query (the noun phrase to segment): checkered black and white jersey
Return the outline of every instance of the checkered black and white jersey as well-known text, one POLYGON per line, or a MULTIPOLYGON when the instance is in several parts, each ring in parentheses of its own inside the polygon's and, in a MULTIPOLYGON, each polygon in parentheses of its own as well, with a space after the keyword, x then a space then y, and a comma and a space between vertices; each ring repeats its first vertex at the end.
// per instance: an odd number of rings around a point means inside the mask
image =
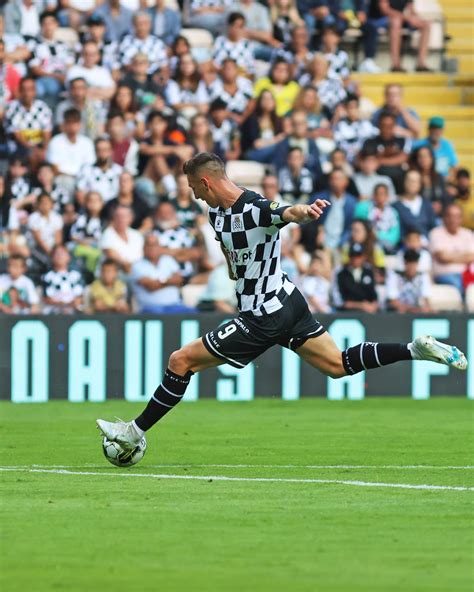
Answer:
POLYGON ((280 241, 279 230, 287 224, 282 218, 283 212, 290 206, 281 206, 275 202, 271 202, 254 192, 245 189, 236 202, 228 210, 218 207, 209 209, 209 220, 216 234, 216 240, 220 241, 227 255, 233 274, 236 278, 236 288, 238 307, 241 312, 251 311, 259 317, 265 312, 269 314, 282 308, 281 297, 294 291, 294 286, 282 271, 280 264, 280 241))
MULTIPOLYGON (((184 226, 179 226, 175 228, 163 229, 157 226, 154 231, 158 238, 160 246, 164 248, 175 249, 193 248, 196 244, 196 239, 189 229, 184 226)), ((181 272, 184 277, 190 277, 194 272, 194 264, 190 261, 178 262, 181 272)))
POLYGON ((150 65, 148 73, 152 74, 157 70, 168 64, 166 47, 162 40, 152 34, 144 39, 140 39, 131 34, 125 36, 121 42, 119 48, 119 61, 121 65, 129 65, 136 54, 141 53, 145 54, 148 58, 150 65))
POLYGON ((346 152, 347 159, 352 162, 360 151, 365 141, 378 135, 379 131, 369 120, 363 119, 352 121, 347 118, 342 118, 336 125, 334 129, 334 139, 338 147, 342 149, 346 152))
POLYGON ((226 59, 232 59, 237 63, 238 67, 249 73, 254 73, 255 67, 252 48, 252 44, 249 40, 243 39, 236 42, 233 42, 224 35, 216 38, 214 44, 213 59, 216 65, 220 67, 226 59))
POLYGON ((5 112, 4 123, 5 128, 8 133, 21 132, 29 139, 31 134, 33 142, 36 138, 36 135, 44 131, 51 131, 53 125, 52 120, 52 111, 44 101, 38 99, 33 102, 29 110, 18 100, 14 100, 9 103, 5 112))
POLYGON ((92 191, 96 191, 100 193, 105 203, 106 202, 116 197, 119 191, 119 179, 123 169, 120 165, 113 163, 104 170, 96 164, 92 165, 86 164, 81 167, 77 179, 76 185, 77 189, 85 192, 92 191))
POLYGON ((253 95, 253 84, 246 78, 239 76, 236 81, 237 87, 236 92, 232 95, 224 88, 224 84, 221 78, 217 78, 214 82, 209 85, 208 90, 211 102, 218 98, 225 102, 227 110, 234 113, 241 114, 245 111, 249 101, 253 95))
POLYGON ((39 67, 46 72, 51 73, 65 73, 67 68, 74 63, 74 57, 68 46, 64 42, 53 40, 48 40, 40 36, 40 37, 31 40, 26 44, 33 56, 29 63, 29 67, 39 67))

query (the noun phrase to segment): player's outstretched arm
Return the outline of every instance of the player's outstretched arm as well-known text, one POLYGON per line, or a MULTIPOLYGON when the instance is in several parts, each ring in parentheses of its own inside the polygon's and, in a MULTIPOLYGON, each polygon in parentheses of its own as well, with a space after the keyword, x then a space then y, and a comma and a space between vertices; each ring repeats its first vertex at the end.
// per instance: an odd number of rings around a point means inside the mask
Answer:
POLYGON ((317 199, 315 202, 309 205, 298 204, 290 207, 284 210, 282 217, 286 222, 304 223, 320 219, 324 209, 331 205, 329 201, 321 199, 317 199))

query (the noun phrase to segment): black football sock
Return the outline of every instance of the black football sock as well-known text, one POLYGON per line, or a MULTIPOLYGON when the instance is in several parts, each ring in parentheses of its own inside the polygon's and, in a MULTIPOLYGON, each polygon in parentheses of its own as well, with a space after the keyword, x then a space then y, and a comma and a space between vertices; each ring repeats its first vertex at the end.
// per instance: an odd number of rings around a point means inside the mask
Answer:
POLYGON ((348 348, 342 352, 342 361, 347 374, 353 375, 365 370, 373 369, 405 360, 413 360, 409 349, 408 344, 388 343, 379 343, 365 342, 356 346, 348 348))
POLYGON ((136 425, 139 428, 144 431, 148 430, 176 405, 180 402, 184 395, 193 373, 192 371, 187 372, 184 376, 177 375, 168 368, 164 375, 162 382, 153 395, 143 412, 134 420, 136 425))

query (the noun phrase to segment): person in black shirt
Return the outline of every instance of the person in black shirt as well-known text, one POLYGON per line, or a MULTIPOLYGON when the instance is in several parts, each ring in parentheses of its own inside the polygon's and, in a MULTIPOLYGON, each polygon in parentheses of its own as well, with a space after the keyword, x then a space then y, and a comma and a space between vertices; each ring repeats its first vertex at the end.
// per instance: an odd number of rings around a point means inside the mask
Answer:
POLYGON ((142 231, 147 231, 151 230, 152 226, 151 212, 149 206, 139 197, 134 193, 134 180, 132 175, 128 172, 124 171, 120 176, 119 183, 119 192, 117 197, 108 201, 105 205, 102 216, 106 222, 110 222, 118 205, 122 205, 130 207, 133 213, 133 221, 130 227, 142 231))
POLYGON ((122 84, 128 87, 132 90, 136 101, 142 106, 153 104, 158 96, 164 98, 165 87, 157 83, 153 77, 148 74, 149 66, 149 61, 147 56, 142 53, 136 53, 132 60, 131 70, 123 79, 122 84))

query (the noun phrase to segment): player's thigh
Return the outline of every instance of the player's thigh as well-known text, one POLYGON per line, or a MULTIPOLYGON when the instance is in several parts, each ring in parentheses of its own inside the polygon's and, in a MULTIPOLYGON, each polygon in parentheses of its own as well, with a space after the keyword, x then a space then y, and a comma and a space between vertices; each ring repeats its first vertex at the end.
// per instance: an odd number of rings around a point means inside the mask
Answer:
POLYGON ((321 335, 307 340, 303 345, 296 349, 296 353, 302 357, 305 361, 326 375, 336 378, 342 377, 346 374, 342 362, 342 353, 337 346, 330 334, 326 332, 321 335))
POLYGON ((171 354, 169 362, 169 369, 179 375, 184 375, 189 371, 198 372, 213 367, 221 365, 225 362, 214 356, 204 347, 202 337, 187 344, 171 354))

